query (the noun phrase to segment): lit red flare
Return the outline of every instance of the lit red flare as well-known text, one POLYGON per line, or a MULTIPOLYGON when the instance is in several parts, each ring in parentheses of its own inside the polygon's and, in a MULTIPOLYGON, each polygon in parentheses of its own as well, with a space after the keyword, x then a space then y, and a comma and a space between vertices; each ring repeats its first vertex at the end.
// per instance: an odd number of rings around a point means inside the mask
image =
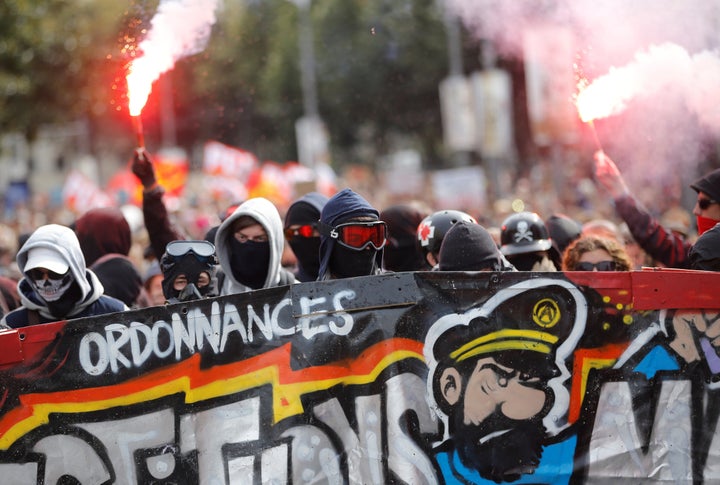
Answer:
POLYGON ((576 106, 580 117, 583 122, 588 122, 593 120, 607 117, 620 112, 624 109, 628 100, 633 96, 632 91, 625 86, 625 81, 624 76, 614 76, 609 74, 599 78, 592 83, 588 85, 579 86, 579 92, 576 98, 576 106))

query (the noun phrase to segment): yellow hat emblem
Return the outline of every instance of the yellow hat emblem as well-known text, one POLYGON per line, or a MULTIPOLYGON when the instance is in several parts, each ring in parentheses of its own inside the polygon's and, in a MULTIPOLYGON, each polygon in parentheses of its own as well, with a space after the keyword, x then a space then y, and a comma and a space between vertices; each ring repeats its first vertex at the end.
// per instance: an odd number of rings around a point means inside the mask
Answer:
POLYGON ((558 304, 553 300, 548 297, 537 302, 534 306, 532 316, 534 322, 538 325, 544 328, 550 328, 557 324, 561 317, 561 313, 558 304))

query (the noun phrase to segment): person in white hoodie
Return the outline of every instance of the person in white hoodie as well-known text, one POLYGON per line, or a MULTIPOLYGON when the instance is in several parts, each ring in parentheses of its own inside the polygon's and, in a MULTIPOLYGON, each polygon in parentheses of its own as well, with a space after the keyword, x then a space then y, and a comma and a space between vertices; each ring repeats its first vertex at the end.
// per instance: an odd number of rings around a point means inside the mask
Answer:
POLYGON ((36 324, 98 315, 123 311, 129 309, 122 301, 103 294, 104 288, 95 274, 88 269, 75 232, 68 227, 55 224, 47 224, 36 229, 18 252, 16 259, 19 269, 24 276, 18 283, 18 291, 22 306, 6 314, 0 322, 0 327, 18 328, 36 324))
POLYGON ((223 275, 219 275, 220 295, 235 294, 265 288, 287 285, 297 282, 293 274, 281 266, 281 258, 284 245, 283 224, 277 209, 268 199, 258 197, 249 199, 237 207, 233 213, 222 222, 215 236, 216 252, 223 275))

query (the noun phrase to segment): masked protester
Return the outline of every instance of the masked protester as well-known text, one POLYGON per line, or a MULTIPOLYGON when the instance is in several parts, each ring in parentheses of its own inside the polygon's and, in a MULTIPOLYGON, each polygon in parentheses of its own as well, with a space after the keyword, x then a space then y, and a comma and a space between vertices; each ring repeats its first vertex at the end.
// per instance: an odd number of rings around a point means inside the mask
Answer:
MULTIPOLYGON (((672 268, 691 268, 690 254, 692 243, 668 228, 663 227, 631 193, 615 163, 602 150, 595 153, 595 178, 598 184, 612 197, 616 212, 628 226, 633 238, 648 255, 658 262, 672 268)), ((696 202, 692 212, 696 216, 696 220, 699 236, 720 222, 720 167, 696 179, 690 186, 697 194, 696 202)))
POLYGON ((511 265, 500 251, 489 232, 482 226, 473 222, 459 221, 448 230, 443 239, 439 253, 439 271, 515 271, 515 268, 511 265))
POLYGON ((18 283, 18 290, 22 306, 7 314, 0 322, 0 326, 15 328, 67 319, 73 319, 127 310, 128 308, 122 301, 103 294, 104 289, 98 278, 91 270, 87 269, 77 236, 70 228, 55 224, 49 224, 38 228, 32 233, 16 256, 18 267, 24 276, 18 283))
POLYGON ((276 207, 268 199, 257 197, 246 201, 236 208, 234 212, 223 221, 215 236, 215 245, 222 272, 220 288, 220 295, 240 293, 257 289, 275 287, 295 283, 296 279, 292 273, 281 266, 281 258, 284 245, 282 221, 276 207))
POLYGON ((387 271, 401 272, 406 271, 420 271, 426 269, 425 257, 417 240, 417 228, 424 218, 429 215, 427 211, 421 210, 409 204, 399 204, 385 208, 380 214, 380 219, 386 222, 388 229, 388 242, 383 251, 383 268, 387 271))
POLYGON ((317 280, 338 279, 377 274, 381 271, 382 251, 387 241, 387 231, 385 223, 379 220, 379 212, 374 208, 360 195, 347 188, 331 197, 323 209, 318 227, 321 235, 320 250, 320 267, 317 280))
POLYGON ((78 218, 71 227, 75 230, 87 266, 91 267, 98 259, 109 254, 129 255, 132 243, 132 234, 130 226, 121 210, 117 208, 108 207, 90 209, 78 218))
POLYGON ((508 216, 501 224, 501 243, 500 250, 509 262, 519 271, 553 272, 558 270, 552 260, 552 243, 546 225, 539 215, 533 212, 519 212, 508 216))
POLYGON ((301 282, 312 281, 317 279, 319 268, 319 258, 320 236, 317 227, 321 211, 329 199, 325 196, 316 192, 310 192, 291 204, 286 213, 284 235, 297 260, 297 269, 294 276, 301 282))
POLYGON ((720 272, 720 222, 712 228, 704 232, 696 241, 689 254, 690 265, 691 269, 720 272))
POLYGON ((162 289, 167 303, 173 303, 182 302, 217 296, 216 283, 216 269, 217 261, 214 245, 208 241, 200 240, 179 240, 168 243, 166 250, 160 261, 160 267, 163 274, 162 289))

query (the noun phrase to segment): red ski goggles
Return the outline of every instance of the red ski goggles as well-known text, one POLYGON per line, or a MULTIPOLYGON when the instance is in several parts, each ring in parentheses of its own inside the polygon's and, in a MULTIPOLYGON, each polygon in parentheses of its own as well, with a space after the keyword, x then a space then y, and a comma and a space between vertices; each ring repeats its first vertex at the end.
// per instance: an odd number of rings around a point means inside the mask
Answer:
POLYGON ((307 238, 313 237, 315 230, 315 223, 310 225, 304 225, 294 228, 289 227, 284 230, 284 234, 286 239, 290 241, 298 237, 307 238))
POLYGON ((382 249, 385 245, 387 241, 387 232, 386 223, 382 221, 371 221, 369 222, 351 222, 337 225, 333 227, 322 223, 318 223, 318 228, 321 234, 328 236, 336 240, 340 244, 351 249, 360 251, 371 245, 376 250, 382 249))

